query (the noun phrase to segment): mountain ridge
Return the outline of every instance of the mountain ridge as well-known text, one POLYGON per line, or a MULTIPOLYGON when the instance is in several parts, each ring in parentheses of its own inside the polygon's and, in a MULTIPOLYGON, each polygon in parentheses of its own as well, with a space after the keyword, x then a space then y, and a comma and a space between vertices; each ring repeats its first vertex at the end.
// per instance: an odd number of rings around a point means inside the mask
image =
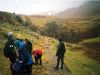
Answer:
POLYGON ((99 10, 100 6, 100 1, 87 1, 85 2, 80 6, 76 8, 71 8, 64 11, 60 13, 58 13, 58 16, 62 16, 71 17, 85 17, 94 16, 98 16, 99 15, 100 17, 100 8, 99 10))

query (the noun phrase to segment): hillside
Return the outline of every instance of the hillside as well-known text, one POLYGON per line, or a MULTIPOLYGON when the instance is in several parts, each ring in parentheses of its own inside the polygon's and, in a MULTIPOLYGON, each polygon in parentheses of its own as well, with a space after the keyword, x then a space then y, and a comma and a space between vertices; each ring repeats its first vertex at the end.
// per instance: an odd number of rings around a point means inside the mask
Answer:
POLYGON ((86 50, 86 55, 93 59, 94 59, 100 62, 100 58, 99 60, 100 56, 100 47, 99 49, 100 45, 100 37, 96 38, 94 38, 85 40, 79 43, 82 45, 88 48, 86 50))
POLYGON ((24 16, 26 15, 20 15, 23 20, 25 21, 30 20, 32 23, 33 24, 38 27, 42 27, 47 23, 52 21, 58 18, 59 17, 52 16, 48 16, 36 15, 24 16))
POLYGON ((17 26, 23 23, 23 22, 19 15, 17 15, 14 13, 4 12, 0 11, 0 23, 7 22, 13 25, 17 25, 17 26))
MULTIPOLYGON (((11 75, 10 71, 9 66, 10 63, 8 59, 4 57, 3 53, 3 49, 4 43, 6 39, 6 36, 7 32, 11 31, 13 32, 15 37, 24 39, 27 38, 32 42, 34 49, 41 48, 43 50, 43 54, 44 53, 42 58, 43 62, 43 66, 34 66, 34 64, 32 69, 33 75, 67 75, 65 74, 70 75, 100 75, 100 70, 99 72, 100 68, 100 63, 96 61, 95 60, 90 58, 86 55, 86 50, 88 49, 88 45, 87 47, 83 47, 83 41, 85 43, 86 42, 90 42, 87 40, 88 41, 84 41, 83 40, 82 44, 76 45, 78 44, 73 44, 66 42, 65 41, 66 48, 65 61, 64 70, 60 70, 56 71, 53 69, 55 67, 56 63, 56 59, 55 54, 57 49, 58 41, 56 39, 45 36, 42 36, 34 32, 30 28, 29 24, 25 23, 28 21, 24 21, 20 19, 20 21, 18 21, 19 19, 17 21, 16 16, 18 15, 14 14, 5 12, 2 12, 3 15, 0 15, 0 18, 3 18, 1 19, 0 20, 0 62, 1 60, 0 65, 0 75, 11 75), (50 49, 45 48, 46 39, 49 39, 48 42, 50 49)), ((90 43, 92 39, 93 41, 92 40, 93 44, 96 40, 91 38, 90 43)), ((80 23, 84 22, 84 21, 77 21, 80 23)), ((86 20, 85 18, 85 23, 86 22, 87 22, 86 20)), ((98 38, 97 38, 98 40, 100 39, 98 38)), ((58 21, 60 20, 55 20, 58 21)))
POLYGON ((87 2, 83 2, 85 3, 79 7, 75 8, 73 8, 66 10, 65 11, 58 14, 58 15, 62 16, 71 17, 78 17, 76 18, 80 17, 84 17, 95 16, 100 16, 100 12, 99 14, 100 10, 99 7, 100 9, 100 1, 85 1, 87 2))

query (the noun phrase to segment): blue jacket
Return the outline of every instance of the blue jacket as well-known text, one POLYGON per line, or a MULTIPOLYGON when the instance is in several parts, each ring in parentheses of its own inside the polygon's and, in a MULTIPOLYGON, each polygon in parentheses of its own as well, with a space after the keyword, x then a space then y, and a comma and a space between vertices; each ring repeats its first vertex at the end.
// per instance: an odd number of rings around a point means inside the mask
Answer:
POLYGON ((29 65, 33 63, 32 57, 26 47, 26 44, 24 42, 20 42, 20 45, 18 51, 19 56, 19 60, 23 62, 23 64, 29 64, 29 65))

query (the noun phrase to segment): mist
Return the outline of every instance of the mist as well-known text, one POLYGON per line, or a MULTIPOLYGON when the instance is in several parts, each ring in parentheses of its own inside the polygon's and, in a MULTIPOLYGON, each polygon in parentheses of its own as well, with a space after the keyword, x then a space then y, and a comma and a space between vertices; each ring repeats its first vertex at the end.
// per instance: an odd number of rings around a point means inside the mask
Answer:
POLYGON ((10 1, 6 0, 0 0, 0 11, 5 11, 13 13, 14 12, 18 14, 23 14, 30 15, 37 14, 35 15, 40 14, 41 15, 42 14, 46 14, 44 13, 49 14, 47 13, 51 14, 49 13, 53 14, 58 13, 67 9, 77 7, 83 4, 86 0, 8 0, 10 1))

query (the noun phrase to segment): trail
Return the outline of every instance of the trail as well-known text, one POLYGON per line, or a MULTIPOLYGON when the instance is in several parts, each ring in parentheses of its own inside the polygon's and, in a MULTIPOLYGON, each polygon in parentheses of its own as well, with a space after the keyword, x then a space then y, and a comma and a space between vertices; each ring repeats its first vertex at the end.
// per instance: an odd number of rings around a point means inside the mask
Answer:
POLYGON ((70 73, 66 68, 64 65, 64 69, 55 70, 54 68, 56 65, 56 61, 57 57, 56 59, 55 52, 51 49, 47 49, 45 53, 45 58, 48 60, 43 61, 43 65, 41 66, 33 66, 33 72, 32 70, 33 74, 31 75, 70 75, 70 73))

